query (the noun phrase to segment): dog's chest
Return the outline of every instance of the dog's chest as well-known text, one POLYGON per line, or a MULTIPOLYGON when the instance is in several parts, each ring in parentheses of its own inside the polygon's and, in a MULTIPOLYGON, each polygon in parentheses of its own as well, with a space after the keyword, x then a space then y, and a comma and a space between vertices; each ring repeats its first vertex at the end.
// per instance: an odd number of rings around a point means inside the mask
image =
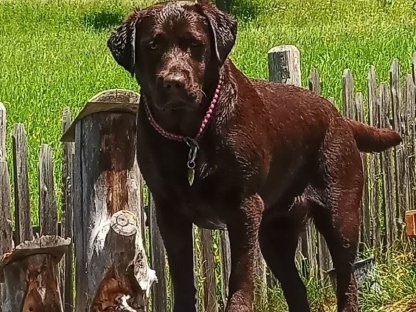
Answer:
POLYGON ((206 158, 200 157, 196 163, 194 180, 191 186, 184 192, 186 195, 182 207, 183 213, 197 225, 204 228, 217 229, 225 228, 224 213, 227 208, 227 202, 226 197, 227 189, 223 174, 225 173, 220 166, 214 162, 208 162, 206 158))

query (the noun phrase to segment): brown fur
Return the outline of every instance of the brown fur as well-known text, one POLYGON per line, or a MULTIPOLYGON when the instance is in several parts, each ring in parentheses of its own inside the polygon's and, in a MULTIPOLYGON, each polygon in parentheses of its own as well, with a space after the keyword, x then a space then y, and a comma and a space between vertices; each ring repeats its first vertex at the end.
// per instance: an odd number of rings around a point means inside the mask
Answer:
POLYGON ((401 139, 397 133, 388 129, 380 130, 343 118, 329 101, 305 89, 248 78, 227 59, 236 37, 236 23, 230 16, 219 11, 214 6, 182 2, 155 5, 147 9, 135 11, 110 38, 109 46, 117 62, 133 74, 141 86, 141 100, 138 116, 138 160, 143 175, 154 197, 157 208, 157 219, 167 252, 174 289, 174 312, 195 312, 196 294, 193 277, 192 223, 207 228, 228 228, 231 245, 232 261, 227 312, 252 312, 255 256, 258 242, 267 263, 280 282, 291 312, 304 312, 309 310, 305 288, 294 265, 294 257, 299 235, 307 218, 311 217, 328 243, 337 273, 338 311, 358 311, 357 290, 351 267, 356 255, 360 220, 359 211, 363 181, 362 167, 359 151, 380 151, 398 144, 401 139), (195 183, 189 187, 187 177, 188 145, 163 138, 149 123, 143 105, 148 105, 155 119, 167 131, 192 137, 196 134, 221 75, 225 81, 213 118, 199 143, 195 183))

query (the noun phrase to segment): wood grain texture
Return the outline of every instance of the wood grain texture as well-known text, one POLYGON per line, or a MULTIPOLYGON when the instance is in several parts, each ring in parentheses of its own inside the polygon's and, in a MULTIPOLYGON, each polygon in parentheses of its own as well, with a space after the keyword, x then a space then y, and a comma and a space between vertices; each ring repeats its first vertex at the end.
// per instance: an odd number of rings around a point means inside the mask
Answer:
POLYGON ((15 203, 15 225, 16 227, 14 240, 16 245, 26 240, 30 240, 33 238, 31 218, 29 195, 28 158, 28 152, 26 134, 25 129, 23 124, 16 124, 14 129, 13 138, 14 183, 15 203))
POLYGON ((289 84, 297 86, 301 86, 300 53, 298 49, 294 46, 289 45, 285 45, 272 48, 268 53, 269 75, 269 80, 276 82, 289 84))

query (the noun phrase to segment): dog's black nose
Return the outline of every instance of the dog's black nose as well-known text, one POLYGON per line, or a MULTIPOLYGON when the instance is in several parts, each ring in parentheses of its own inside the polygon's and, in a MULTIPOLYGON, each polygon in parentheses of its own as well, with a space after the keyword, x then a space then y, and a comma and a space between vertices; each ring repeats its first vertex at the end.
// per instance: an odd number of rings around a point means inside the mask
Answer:
POLYGON ((163 87, 167 89, 175 90, 179 89, 183 89, 185 85, 185 78, 181 75, 177 74, 173 74, 168 76, 163 79, 163 87))

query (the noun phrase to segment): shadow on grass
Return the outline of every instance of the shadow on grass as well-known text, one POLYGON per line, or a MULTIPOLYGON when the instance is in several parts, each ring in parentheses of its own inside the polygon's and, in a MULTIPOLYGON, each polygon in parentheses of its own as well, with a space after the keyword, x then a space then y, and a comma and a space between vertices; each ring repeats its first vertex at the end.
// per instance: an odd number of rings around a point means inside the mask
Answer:
POLYGON ((89 14, 84 15, 84 25, 88 28, 92 29, 96 31, 101 31, 110 29, 114 28, 122 23, 123 19, 123 14, 107 11, 102 11, 100 12, 96 12, 89 14))

